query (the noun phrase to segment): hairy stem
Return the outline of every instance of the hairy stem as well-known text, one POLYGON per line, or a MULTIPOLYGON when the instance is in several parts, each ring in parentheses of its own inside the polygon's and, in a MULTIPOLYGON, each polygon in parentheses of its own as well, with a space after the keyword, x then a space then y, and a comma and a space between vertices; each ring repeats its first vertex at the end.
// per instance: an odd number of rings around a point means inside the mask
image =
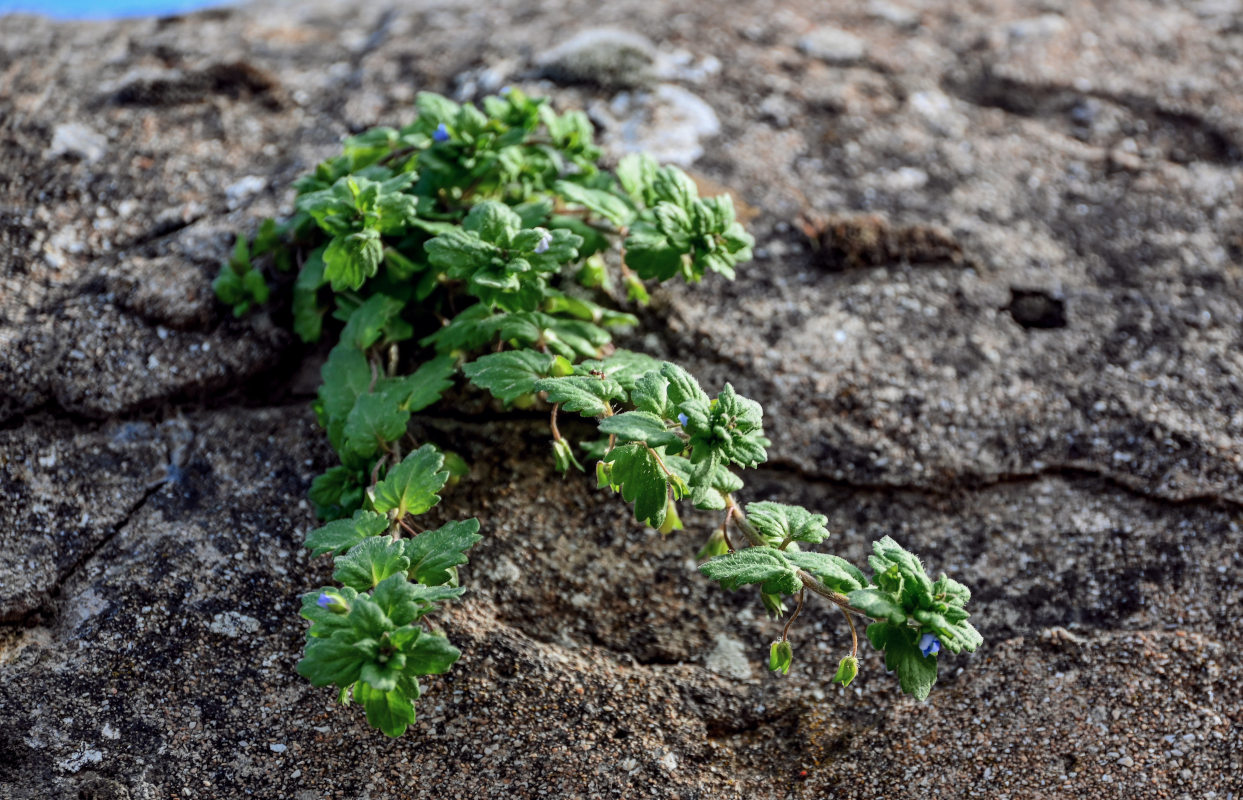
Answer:
POLYGON ((800 614, 803 608, 804 602, 805 589, 799 591, 797 604, 794 612, 784 627, 782 632, 781 641, 788 641, 788 632, 793 623, 800 614))
MULTIPOLYGON (((833 603, 845 611, 854 613, 866 618, 870 618, 867 613, 850 605, 849 600, 846 596, 829 588, 819 579, 802 569, 798 569, 797 574, 805 588, 833 603)), ((751 546, 768 546, 768 543, 759 532, 749 521, 733 499, 731 495, 726 495, 727 507, 733 510, 733 518, 738 528, 746 538, 751 546)))

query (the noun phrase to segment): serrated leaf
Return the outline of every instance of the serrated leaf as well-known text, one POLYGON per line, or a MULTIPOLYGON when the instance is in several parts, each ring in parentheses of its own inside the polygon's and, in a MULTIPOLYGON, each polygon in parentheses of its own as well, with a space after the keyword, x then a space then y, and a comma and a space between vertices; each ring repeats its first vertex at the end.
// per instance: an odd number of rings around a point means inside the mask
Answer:
POLYGON ((416 602, 418 591, 415 584, 411 583, 404 573, 397 573, 386 578, 377 584, 372 594, 372 599, 396 626, 404 626, 418 618, 420 604, 416 602))
POLYGON ((827 518, 819 514, 814 514, 802 507, 765 501, 747 504, 746 509, 748 519, 762 535, 775 544, 779 545, 787 540, 812 543, 819 543, 830 535, 826 527, 827 518))
POLYGON ((412 334, 413 330, 409 324, 400 319, 400 315, 406 304, 403 300, 382 294, 375 294, 353 310, 345 327, 342 332, 340 340, 363 352, 383 338, 387 342, 400 341, 409 338, 412 334))
POLYGON ((404 647, 403 652, 407 655, 406 669, 407 673, 417 675, 440 674, 446 673, 460 657, 460 651, 449 642, 445 636, 423 633, 404 647))
POLYGON ((314 342, 319 340, 322 332, 323 319, 328 310, 327 306, 320 303, 318 297, 319 288, 327 281, 324 277, 323 247, 312 252, 303 266, 295 283, 292 300, 293 327, 295 332, 303 342, 314 342))
POLYGON ((361 592, 370 590, 381 581, 395 574, 404 573, 409 569, 409 560, 404 554, 403 544, 384 537, 373 537, 364 540, 355 546, 345 555, 336 558, 333 579, 344 585, 361 592))
POLYGON ((357 683, 354 690, 355 700, 364 706, 369 725, 380 730, 387 736, 393 738, 401 736, 410 725, 414 724, 416 717, 413 703, 404 690, 396 689, 385 691, 375 689, 363 682, 357 683))
POLYGON ((628 392, 634 389, 637 381, 646 374, 659 369, 661 362, 654 358, 645 354, 623 349, 619 349, 603 360, 590 360, 582 362, 575 367, 576 374, 588 374, 593 371, 602 372, 608 377, 614 380, 628 392))
POLYGON ((386 477, 375 486, 373 500, 375 510, 382 513, 395 512, 397 520, 409 515, 421 515, 438 503, 440 498, 437 493, 449 479, 449 471, 442 471, 443 455, 434 445, 426 444, 405 456, 402 462, 390 469, 386 477))
MULTIPOLYGON (((338 344, 331 352, 321 371, 322 382, 318 393, 324 412, 330 421, 339 421, 342 427, 358 396, 368 392, 372 378, 372 372, 365 356, 361 351, 344 344, 338 344)), ((340 450, 339 443, 334 441, 334 447, 340 450)))
POLYGON ((614 434, 623 442, 643 442, 652 447, 672 446, 680 450, 683 444, 681 439, 667 427, 663 419, 656 415, 645 411, 632 411, 604 418, 599 422, 599 430, 603 433, 614 434))
POLYGON ((549 376, 556 356, 531 350, 515 350, 482 356, 463 367, 463 371, 472 384, 488 391, 495 397, 509 404, 520 397, 534 392, 536 382, 549 376))
POLYGON ((410 412, 401 408, 394 398, 384 394, 374 393, 359 396, 345 421, 344 430, 344 453, 367 459, 379 453, 384 443, 397 440, 405 433, 410 416, 410 412))
POLYGON ((733 590, 747 584, 759 584, 763 592, 770 594, 795 594, 803 587, 795 568, 785 557, 782 552, 770 547, 751 547, 709 560, 699 567, 700 572, 712 580, 719 582, 724 589, 733 590))
POLYGON ((609 464, 610 480, 613 486, 619 488, 625 500, 634 504, 635 519, 657 528, 663 524, 667 510, 668 480, 655 453, 647 445, 637 443, 617 446, 602 459, 609 464))
POLYGON ((563 410, 579 413, 587 417, 602 416, 610 409, 608 404, 610 400, 625 398, 625 392, 619 384, 608 378, 600 379, 593 376, 568 376, 560 378, 547 378, 537 381, 534 386, 535 390, 546 392, 550 403, 560 404, 563 410))
POLYGON ((312 482, 309 497, 315 507, 317 515, 322 519, 336 519, 352 513, 360 506, 363 498, 363 483, 364 477, 354 470, 344 466, 336 466, 315 477, 312 482))
POLYGON ((324 274, 331 284, 333 291, 358 290, 368 278, 375 275, 383 258, 383 248, 378 231, 369 229, 347 234, 339 234, 333 237, 323 254, 325 269, 324 274))
POLYGON ((933 584, 927 575, 921 561, 913 554, 903 548, 888 535, 873 543, 874 554, 867 560, 878 578, 875 582, 883 586, 884 582, 878 577, 895 571, 901 578, 900 600, 907 608, 930 607, 934 601, 933 594, 933 584))
POLYGON ((313 558, 327 553, 341 554, 367 538, 381 534, 388 528, 389 520, 381 514, 360 510, 350 519, 338 519, 308 533, 306 539, 306 546, 311 549, 313 558))
POLYGON ((410 563, 409 575, 420 583, 430 586, 437 586, 447 583, 454 577, 453 567, 469 562, 465 552, 483 538, 478 534, 479 522, 473 519, 450 522, 435 530, 426 532, 404 541, 405 554, 410 563))
POLYGON ((933 656, 925 657, 917 647, 919 633, 914 629, 903 625, 882 622, 869 625, 866 630, 867 637, 874 647, 884 651, 886 668, 897 672, 901 689, 921 701, 926 699, 937 679, 937 659, 933 656))
POLYGON ((351 631, 341 631, 328 638, 318 638, 308 641, 303 658, 298 663, 296 667, 298 674, 309 680, 313 686, 321 687, 333 684, 340 686, 347 686, 357 681, 361 668, 370 660, 355 645, 351 631))
POLYGON ((475 272, 490 265, 494 257, 499 255, 499 248, 482 240, 478 234, 456 228, 440 234, 425 243, 424 248, 430 264, 455 278, 464 279, 471 277, 475 272))
POLYGON ((642 279, 668 280, 681 272, 685 251, 670 242, 666 235, 654 226, 643 222, 637 222, 631 227, 625 242, 625 264, 642 279))
POLYGON ((387 396, 395 402, 398 408, 415 413, 433 405, 440 400, 444 392, 453 385, 453 376, 457 369, 455 357, 444 355, 425 362, 412 374, 407 376, 382 378, 377 384, 376 392, 387 396))
POLYGON ((906 624, 907 614, 900 603, 891 595, 879 589, 873 588, 864 588, 852 592, 848 595, 851 605, 876 619, 886 620, 898 625, 906 624))
POLYGON ((670 402, 668 396, 670 380, 657 369, 646 373, 637 378, 631 391, 631 400, 638 410, 644 411, 665 419, 675 419, 678 413, 675 405, 670 402))
POLYGON ((866 577, 858 568, 843 559, 833 555, 810 552, 786 551, 786 558, 796 566, 818 578, 831 589, 847 595, 868 585, 866 577))
POLYGON ((554 191, 561 195, 571 204, 582 206, 613 223, 619 229, 628 226, 634 219, 636 211, 625 201, 607 190, 590 188, 566 181, 559 181, 554 184, 554 191))

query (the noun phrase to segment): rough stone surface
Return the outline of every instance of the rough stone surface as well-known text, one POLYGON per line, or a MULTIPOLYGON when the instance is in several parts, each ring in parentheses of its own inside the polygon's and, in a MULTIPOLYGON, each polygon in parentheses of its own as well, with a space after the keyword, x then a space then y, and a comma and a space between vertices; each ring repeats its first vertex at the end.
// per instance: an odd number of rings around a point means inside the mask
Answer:
POLYGON ((1243 798, 1243 658, 1235 641, 1243 606, 1243 393, 1243 39, 1235 3, 781 3, 639 3, 363 3, 269 3, 162 20, 70 25, 10 16, 0 30, 0 553, 0 798, 411 797, 905 798, 956 797, 1243 798), (765 404, 774 461, 749 477, 745 498, 801 502, 828 514, 832 551, 861 562, 871 540, 887 533, 977 589, 971 605, 987 643, 975 656, 943 659, 939 684, 924 705, 903 698, 873 651, 849 691, 828 683, 849 637, 842 616, 815 603, 794 627, 796 667, 784 678, 762 669, 776 627, 747 593, 725 594, 696 576, 692 555, 717 518, 686 513, 687 532, 666 538, 632 523, 618 500, 551 473, 542 424, 525 418, 470 426, 424 418, 415 434, 460 450, 474 468, 434 514, 480 517, 485 535, 461 575, 470 595, 437 620, 465 654, 451 674, 428 681, 416 732, 389 742, 294 674, 305 626, 295 615, 298 595, 327 581, 332 565, 306 556, 307 484, 330 456, 307 406, 316 360, 292 345, 278 318, 231 319, 212 303, 209 281, 237 231, 284 207, 290 182, 352 131, 409 120, 417 90, 480 92, 509 81, 594 114, 616 155, 630 131, 675 134, 677 118, 653 113, 656 94, 526 79, 566 34, 566 23, 641 32, 657 47, 661 81, 703 103, 717 123, 686 150, 701 182, 728 187, 756 213, 757 257, 737 278, 657 291, 637 347, 684 362, 709 387, 728 381, 765 404), (859 38, 859 58, 814 58, 799 42, 825 24, 859 38))

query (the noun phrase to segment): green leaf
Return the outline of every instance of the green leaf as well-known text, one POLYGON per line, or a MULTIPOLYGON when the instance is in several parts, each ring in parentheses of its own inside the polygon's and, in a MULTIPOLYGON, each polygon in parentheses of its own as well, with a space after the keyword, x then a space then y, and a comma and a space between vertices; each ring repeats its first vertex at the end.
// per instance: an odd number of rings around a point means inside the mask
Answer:
POLYGON ((762 592, 773 594, 795 594, 803 587, 797 575, 796 570, 784 556, 782 552, 770 547, 751 547, 709 560, 699 567, 700 572, 710 579, 719 582, 724 589, 733 590, 747 584, 760 584, 762 592))
POLYGON ((450 522, 435 530, 422 533, 415 537, 404 541, 405 554, 410 563, 409 572, 411 577, 428 586, 438 586, 449 582, 454 578, 453 567, 469 562, 465 552, 483 538, 478 534, 479 522, 473 519, 450 522))
POLYGON ((635 153, 624 156, 617 165, 615 173, 622 187, 636 205, 648 206, 654 203, 653 187, 659 168, 657 162, 645 153, 635 153))
POLYGON ((628 226, 635 219, 635 211, 628 203, 612 193, 601 189, 589 188, 566 181, 557 181, 554 185, 554 191, 563 196, 570 204, 582 206, 599 216, 608 220, 620 229, 628 226))
POLYGON ((456 359, 447 355, 437 357, 425 362, 412 374, 407 376, 382 378, 377 385, 377 392, 389 397, 400 409, 415 413, 433 405, 440 400, 444 392, 453 386, 453 376, 457 368, 456 359))
POLYGON ((362 666, 369 661, 367 655, 356 647, 353 635, 350 631, 341 631, 328 638, 317 638, 308 641, 303 658, 297 663, 297 672, 317 687, 330 685, 347 686, 357 681, 362 666))
POLYGON ((326 553, 340 554, 367 538, 379 535, 388 529, 389 520, 381 514, 361 510, 354 513, 353 519, 338 519, 308 533, 306 539, 306 546, 311 548, 313 558, 326 553))
POLYGON ((667 510, 668 488, 668 479, 661 467, 656 453, 644 444, 635 443, 616 447, 604 456, 603 461, 609 464, 611 484, 620 490, 624 499, 634 505, 635 519, 657 528, 663 524, 667 510))
POLYGON ((880 622, 869 625, 866 630, 867 637, 874 647, 884 651, 886 669, 897 672, 902 690, 921 701, 926 699, 937 679, 937 660, 935 656, 924 657, 917 645, 919 634, 915 629, 899 624, 880 622))
POLYGON ((493 258, 500 256, 498 248, 482 240, 478 234, 460 229, 454 229, 445 232, 428 241, 424 246, 429 262, 435 267, 446 272, 449 276, 459 279, 468 279, 477 271, 491 265, 493 258))
POLYGON ((416 602, 418 591, 417 587, 409 581, 404 573, 396 573, 379 582, 372 594, 372 599, 395 625, 400 626, 408 625, 420 616, 420 603, 416 602))
POLYGON ((413 332, 413 328, 400 317, 405 305, 405 301, 382 294, 374 294, 351 313, 347 324, 342 332, 340 342, 349 344, 362 352, 383 339, 383 343, 401 341, 410 337, 413 332))
POLYGON ((852 592, 848 595, 851 605, 857 608, 875 619, 887 620, 895 625, 904 625, 907 620, 907 613, 899 603, 889 594, 877 588, 864 588, 852 592))
POLYGON ((631 228, 625 242, 625 264, 642 279, 668 280, 681 272, 683 265, 684 250, 671 243, 664 233, 654 226, 643 222, 637 222, 631 228))
POLYGON ((881 576, 896 573, 900 578, 899 598, 902 604, 909 608, 932 606, 933 600, 933 585, 919 559, 896 543, 892 538, 887 536, 873 543, 874 554, 868 558, 869 563, 877 577, 875 582, 883 588, 888 588, 881 576))
POLYGON ((344 344, 338 344, 331 352, 321 371, 322 383, 318 391, 319 402, 323 413, 320 421, 327 431, 330 443, 340 454, 345 448, 345 429, 346 419, 353 409, 358 397, 368 392, 372 379, 372 372, 365 356, 361 351, 344 344))
POLYGON ((675 419, 679 412, 674 404, 670 402, 668 395, 670 380, 657 369, 646 373, 636 379, 631 394, 631 400, 638 410, 646 412, 663 419, 675 419))
POLYGON ((507 245, 513 236, 521 229, 522 223, 521 218, 508 206, 503 203, 492 201, 486 201, 474 205, 461 224, 466 231, 477 233, 481 239, 492 244, 507 245))
POLYGON ((395 512, 395 518, 400 519, 408 515, 420 515, 438 503, 440 498, 437 493, 450 477, 448 471, 441 471, 444 455, 432 444, 425 444, 405 457, 402 462, 391 469, 384 479, 375 486, 372 504, 376 511, 383 513, 395 512))
POLYGON ((376 690, 363 681, 354 686, 355 699, 365 707, 368 724, 392 738, 400 737, 410 725, 414 724, 416 717, 413 703, 404 690, 396 689, 386 691, 376 690))
POLYGON ((357 471, 344 466, 335 466, 313 479, 309 494, 309 498, 315 506, 317 515, 322 519, 335 519, 353 513, 361 504, 363 497, 363 482, 366 478, 357 471))
POLYGON ((380 452, 383 444, 398 439, 405 433, 410 412, 401 408, 396 399, 386 394, 365 394, 358 397, 345 422, 344 431, 345 443, 344 452, 363 458, 369 458, 380 452))
POLYGON ((303 342, 317 342, 321 336, 323 319, 328 310, 327 305, 319 303, 318 292, 326 281, 324 276, 323 247, 312 252, 303 266, 295 283, 292 299, 293 327, 295 332, 303 342))
POLYGON ((403 649, 407 656, 407 672, 415 675, 442 674, 448 671, 460 656, 460 651, 449 642, 445 636, 423 633, 403 649))
POLYGON ((633 390, 638 380, 646 374, 659 369, 661 362, 645 354, 619 348, 603 360, 587 360, 575 366, 576 374, 589 374, 594 371, 603 372, 605 376, 615 381, 628 392, 633 390))
POLYGON ((550 376, 556 356, 531 350, 514 350, 505 352, 484 355, 463 367, 463 371, 472 384, 488 391, 495 397, 508 404, 520 397, 535 392, 535 382, 550 376))
POLYGON ((402 542, 395 542, 385 537, 371 537, 354 546, 345 556, 336 557, 333 578, 340 583, 361 592, 369 590, 389 576, 406 572, 409 567, 409 560, 404 554, 404 548, 402 542))
POLYGON ((602 379, 591 376, 569 376, 560 378, 547 378, 537 381, 534 385, 535 390, 547 392, 548 402, 559 404, 566 411, 576 412, 589 417, 605 415, 610 408, 609 401, 615 399, 625 399, 625 392, 617 382, 607 378, 602 379))
POLYGON ((833 555, 810 552, 785 551, 787 559, 794 565, 818 578, 831 589, 847 595, 868 585, 867 577, 857 568, 844 559, 833 555))
POLYGON ((366 280, 375 275, 383 258, 383 248, 378 230, 367 229, 353 233, 335 235, 324 251, 323 258, 325 268, 324 275, 329 280, 334 291, 358 290, 366 280))
POLYGON ((749 520, 761 534, 772 543, 779 545, 787 540, 812 543, 819 543, 830 535, 826 527, 827 518, 819 514, 814 514, 802 507, 770 502, 747 503, 746 512, 749 520))
POLYGON ((599 429, 602 433, 616 434, 622 442, 643 442, 653 447, 671 446, 674 452, 681 449, 683 442, 677 435, 668 428, 662 418, 645 411, 632 411, 604 418, 599 422, 599 429))

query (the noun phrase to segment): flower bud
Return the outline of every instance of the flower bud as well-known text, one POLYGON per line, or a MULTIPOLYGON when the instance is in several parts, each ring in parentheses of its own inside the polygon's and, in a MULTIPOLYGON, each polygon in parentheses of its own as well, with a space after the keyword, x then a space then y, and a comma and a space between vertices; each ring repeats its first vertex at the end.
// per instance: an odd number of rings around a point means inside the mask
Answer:
POLYGON ((697 559, 702 560, 727 554, 730 550, 723 530, 717 527, 697 554, 697 559))
POLYGON ((642 281, 636 276, 632 274, 627 274, 625 281, 626 293, 629 300, 645 305, 650 301, 650 297, 642 281))
POLYGON ((770 648, 770 654, 769 669, 772 671, 780 671, 783 675, 788 674, 792 661, 792 646, 787 639, 773 642, 770 648))
POLYGON ((832 681, 839 683, 845 687, 849 685, 857 675, 858 671, 858 660, 853 656, 845 656, 839 663, 838 671, 832 681))
POLYGON ((780 618, 786 613, 786 608, 780 594, 772 594, 761 592, 761 600, 769 615, 776 619, 780 618))
POLYGON ((317 600, 317 605, 333 613, 340 614, 349 613, 350 607, 344 598, 338 593, 334 591, 325 591, 320 594, 317 600))

